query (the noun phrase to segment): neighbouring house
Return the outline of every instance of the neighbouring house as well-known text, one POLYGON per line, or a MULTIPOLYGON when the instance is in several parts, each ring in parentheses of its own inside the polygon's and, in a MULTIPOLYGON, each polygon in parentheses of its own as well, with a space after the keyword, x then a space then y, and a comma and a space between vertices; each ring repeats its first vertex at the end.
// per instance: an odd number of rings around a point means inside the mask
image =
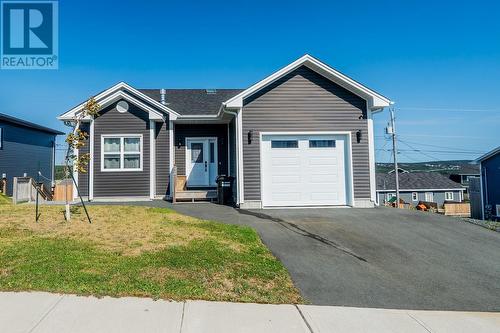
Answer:
MULTIPOLYGON (((122 82, 96 95, 95 99, 102 107, 99 118, 85 120, 81 127, 90 134, 88 145, 81 150, 91 153, 91 165, 87 174, 75 174, 82 194, 90 200, 171 198, 173 186, 170 181, 172 173, 185 178, 185 185, 174 185, 185 197, 191 193, 206 193, 207 198, 215 187, 217 175, 235 176, 235 203, 242 208, 257 208, 292 206, 340 206, 373 207, 376 198, 374 146, 372 116, 391 104, 389 99, 341 73, 313 57, 306 55, 246 89, 136 89, 122 82)), ((69 120, 84 107, 84 102, 58 117, 63 121, 69 120)))
MULTIPOLYGON (((442 174, 434 172, 417 172, 415 173, 399 173, 400 199, 409 204, 415 206, 420 202, 435 202, 440 208, 446 202, 462 202, 465 188, 461 185, 451 180, 442 174)), ((389 202, 396 195, 395 174, 377 174, 377 187, 378 201, 379 205, 383 205, 389 202)))
POLYGON ((36 180, 38 175, 39 170, 43 176, 40 180, 49 190, 54 180, 55 156, 55 144, 56 136, 65 133, 4 114, 0 114, 0 176, 7 178, 7 195, 11 196, 13 191, 13 178, 27 176, 36 180))
MULTIPOLYGON (((480 171, 480 194, 477 198, 481 201, 480 207, 482 219, 500 219, 500 147, 498 147, 477 159, 480 171)), ((475 204, 471 202, 471 204, 475 204)))
POLYGON ((468 199, 469 182, 471 178, 478 178, 480 175, 479 166, 476 164, 461 164, 458 169, 449 174, 449 178, 454 181, 461 184, 465 189, 466 199, 468 199))

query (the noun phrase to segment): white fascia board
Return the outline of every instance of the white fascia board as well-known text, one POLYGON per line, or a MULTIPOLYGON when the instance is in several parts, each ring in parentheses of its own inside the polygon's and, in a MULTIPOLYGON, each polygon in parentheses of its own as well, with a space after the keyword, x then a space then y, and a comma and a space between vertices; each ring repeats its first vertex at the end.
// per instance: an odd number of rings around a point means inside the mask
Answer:
MULTIPOLYGON (((466 189, 464 188, 453 188, 451 189, 401 189, 398 191, 403 192, 423 192, 427 191, 429 192, 433 191, 437 192, 448 191, 463 191, 466 189)), ((381 193, 384 192, 394 192, 397 190, 393 189, 386 189, 382 190, 377 190, 375 191, 381 193)))
MULTIPOLYGON (((171 118, 175 119, 180 115, 173 110, 161 103, 146 95, 124 82, 119 82, 119 83, 100 93, 93 98, 100 104, 102 103, 102 100, 107 99, 108 96, 113 94, 119 91, 125 90, 136 96, 141 98, 150 103, 159 109, 169 114, 171 118)), ((58 117, 57 119, 62 120, 69 120, 73 119, 74 115, 82 111, 85 106, 86 102, 84 102, 75 107, 58 117)))
POLYGON ((122 99, 127 101, 137 106, 143 110, 143 111, 148 112, 150 120, 164 120, 164 115, 160 112, 132 96, 128 94, 122 90, 119 90, 108 96, 98 101, 98 102, 102 108, 104 108, 117 101, 122 99))
POLYGON ((483 161, 497 154, 498 153, 500 153, 500 147, 498 147, 483 155, 476 160, 475 159, 475 163, 478 163, 483 161))
POLYGON ((394 103, 385 97, 366 87, 356 81, 341 73, 311 56, 306 54, 292 63, 267 77, 222 104, 227 108, 241 108, 243 105, 243 99, 251 95, 292 71, 301 66, 304 65, 359 96, 364 99, 367 100, 370 108, 375 111, 389 106, 394 103))

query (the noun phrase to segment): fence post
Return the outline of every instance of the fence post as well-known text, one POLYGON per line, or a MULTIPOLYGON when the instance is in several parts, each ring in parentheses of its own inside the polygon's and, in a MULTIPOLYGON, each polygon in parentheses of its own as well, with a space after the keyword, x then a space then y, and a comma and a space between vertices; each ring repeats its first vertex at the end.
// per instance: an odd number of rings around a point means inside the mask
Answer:
POLYGON ((18 187, 17 185, 18 181, 17 177, 14 177, 13 180, 13 204, 17 204, 18 187))

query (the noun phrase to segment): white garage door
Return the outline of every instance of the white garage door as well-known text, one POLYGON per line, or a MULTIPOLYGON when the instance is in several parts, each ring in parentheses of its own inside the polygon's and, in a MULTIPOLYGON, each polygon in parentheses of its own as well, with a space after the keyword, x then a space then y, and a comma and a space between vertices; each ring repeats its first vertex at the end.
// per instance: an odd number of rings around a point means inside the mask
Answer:
POLYGON ((261 144, 262 172, 262 196, 263 206, 309 206, 332 205, 346 205, 346 162, 345 145, 348 137, 344 135, 263 135, 261 144))

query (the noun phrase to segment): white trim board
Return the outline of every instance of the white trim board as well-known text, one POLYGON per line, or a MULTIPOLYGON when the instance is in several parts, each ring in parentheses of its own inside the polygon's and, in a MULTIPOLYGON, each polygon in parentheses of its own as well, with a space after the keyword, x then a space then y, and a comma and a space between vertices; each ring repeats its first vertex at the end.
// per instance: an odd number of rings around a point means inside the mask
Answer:
POLYGON ((241 108, 243 105, 243 100, 267 86, 280 78, 301 66, 305 66, 336 83, 359 96, 367 101, 370 109, 375 112, 375 111, 394 104, 389 99, 370 89, 356 81, 341 73, 315 58, 307 54, 295 61, 263 79, 242 92, 223 103, 226 108, 241 108))
POLYGON ((149 134, 150 138, 149 146, 150 152, 150 198, 154 200, 156 193, 156 141, 155 137, 156 127, 156 123, 154 120, 150 120, 149 124, 150 128, 149 134))
MULTIPOLYGON (((175 119, 181 115, 161 103, 146 95, 134 88, 124 82, 119 82, 119 83, 109 88, 95 96, 94 99, 103 107, 109 105, 109 101, 110 97, 115 96, 118 92, 123 98, 128 97, 130 101, 138 101, 126 92, 127 91, 136 96, 140 98, 154 106, 158 109, 170 115, 171 119, 175 119)), ((85 106, 86 101, 66 112, 57 118, 60 120, 72 120, 75 115, 83 110, 85 106)), ((155 110, 148 106, 146 107, 150 110, 155 110)), ((156 109, 154 112, 161 115, 156 109)), ((146 104, 139 102, 145 106, 146 104)))

